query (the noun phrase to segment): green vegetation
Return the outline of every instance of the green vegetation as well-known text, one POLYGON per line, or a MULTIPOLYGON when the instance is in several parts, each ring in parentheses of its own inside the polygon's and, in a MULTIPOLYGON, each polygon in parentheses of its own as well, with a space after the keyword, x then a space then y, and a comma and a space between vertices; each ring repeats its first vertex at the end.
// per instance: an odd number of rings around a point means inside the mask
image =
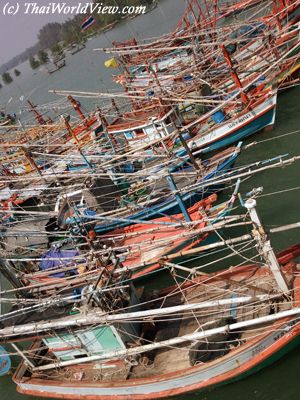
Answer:
POLYGON ((54 23, 50 23, 46 24, 42 29, 41 28, 38 34, 38 39, 40 47, 40 48, 45 49, 50 48, 50 49, 57 43, 61 41, 61 34, 62 24, 56 22, 54 23))
POLYGON ((62 56, 64 53, 62 46, 58 43, 57 43, 51 47, 51 51, 53 56, 62 56))
POLYGON ((11 73, 6 72, 2 74, 2 79, 5 84, 10 84, 13 80, 13 79, 10 74, 11 73))
POLYGON ((49 60, 48 54, 45 51, 41 50, 38 53, 38 57, 40 65, 42 65, 48 62, 49 60))
MULTIPOLYGON (((39 32, 38 36, 40 48, 44 49, 49 48, 53 51, 58 46, 58 43, 64 42, 65 47, 74 42, 80 43, 86 40, 87 37, 99 31, 109 24, 121 20, 123 14, 98 14, 96 11, 93 15, 95 22, 87 31, 81 33, 81 26, 83 19, 87 16, 81 15, 76 15, 73 19, 69 19, 65 22, 61 24, 56 22, 46 24, 39 32)), ((109 6, 117 6, 121 9, 126 6, 149 6, 152 4, 152 0, 117 0, 113 5, 111 0, 101 0, 102 7, 109 6)), ((99 3, 98 0, 94 0, 94 3, 99 3)))
MULTIPOLYGON (((35 69, 48 61, 48 56, 44 49, 51 49, 53 55, 60 55, 60 53, 55 51, 62 42, 66 48, 69 44, 84 42, 89 37, 95 35, 101 31, 107 26, 122 19, 122 14, 99 14, 95 11, 93 15, 95 22, 89 29, 84 32, 81 32, 81 28, 82 22, 87 15, 76 15, 73 19, 69 19, 62 24, 57 22, 47 24, 38 32, 38 43, 26 49, 19 55, 14 58, 1 67, 2 71, 0 73, 15 67, 28 59, 32 69, 35 69), (38 60, 33 57, 32 54, 36 54, 39 52, 38 60)), ((151 0, 101 0, 102 8, 106 6, 117 6, 121 9, 125 6, 144 6, 148 7, 154 2, 151 0)), ((93 0, 94 3, 99 3, 98 0, 93 0)))
POLYGON ((40 65, 39 61, 37 60, 32 56, 29 57, 29 62, 32 69, 37 69, 40 65))
POLYGON ((18 69, 15 69, 14 72, 15 76, 17 77, 22 74, 21 73, 18 69))

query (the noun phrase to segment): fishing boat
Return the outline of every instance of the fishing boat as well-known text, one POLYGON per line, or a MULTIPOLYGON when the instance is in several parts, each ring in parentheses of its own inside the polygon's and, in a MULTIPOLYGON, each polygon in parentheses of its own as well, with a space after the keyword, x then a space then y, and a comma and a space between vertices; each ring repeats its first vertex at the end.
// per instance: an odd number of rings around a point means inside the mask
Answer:
POLYGON ((213 202, 217 200, 217 195, 212 195, 196 203, 187 210, 181 202, 182 213, 168 217, 162 217, 151 220, 151 225, 147 224, 136 224, 109 232, 109 234, 101 235, 94 243, 98 243, 110 249, 117 256, 120 261, 120 267, 133 272, 133 277, 136 278, 150 272, 161 269, 161 264, 156 261, 173 253, 186 251, 206 241, 212 231, 203 229, 210 224, 216 224, 231 212, 236 196, 237 188, 228 201, 213 206, 213 202))
MULTIPOLYGON (((216 205, 212 204, 217 200, 217 195, 212 195, 188 209, 183 208, 182 213, 174 216, 154 219, 150 224, 136 224, 126 228, 113 231, 106 235, 96 236, 94 231, 89 231, 87 241, 90 245, 103 259, 108 257, 107 264, 107 270, 111 269, 117 260, 118 267, 114 272, 119 274, 131 272, 133 279, 147 275, 148 273, 161 270, 159 259, 172 255, 177 252, 184 252, 204 242, 214 230, 226 223, 234 222, 236 217, 229 218, 236 196, 236 190, 228 201, 216 205)), ((101 265, 94 267, 85 264, 84 255, 87 245, 79 244, 81 252, 71 248, 70 241, 65 240, 65 245, 56 243, 42 255, 41 260, 38 264, 38 271, 32 273, 24 263, 21 267, 22 273, 21 282, 30 282, 33 290, 36 284, 41 283, 50 285, 58 279, 59 283, 67 282, 69 275, 67 271, 77 280, 76 287, 80 287, 83 272, 92 272, 97 275, 97 270, 101 271, 101 265)), ((31 249, 38 246, 41 250, 48 243, 46 235, 41 234, 37 237, 29 238, 25 236, 24 224, 20 223, 15 226, 9 231, 10 235, 7 239, 5 248, 17 248, 22 245, 26 246, 24 240, 30 242, 31 249), (24 231, 24 235, 19 238, 12 237, 22 230, 24 231)), ((38 230, 37 223, 31 227, 38 230)))
POLYGON ((130 149, 146 144, 158 139, 170 138, 169 135, 176 132, 177 126, 182 124, 184 116, 184 112, 179 113, 176 107, 167 106, 154 102, 153 104, 118 116, 112 123, 106 125, 107 133, 112 139, 112 146, 126 146, 130 149))
MULTIPOLYGON (((110 312, 105 311, 119 295, 113 296, 101 309, 101 288, 89 293, 90 309, 85 308, 85 312, 58 318, 49 312, 44 316, 32 316, 33 322, 24 323, 23 318, 14 318, 13 326, 8 324, 0 329, 0 340, 12 342, 15 350, 23 359, 13 377, 20 393, 42 397, 73 398, 83 397, 99 399, 141 399, 164 398, 221 385, 240 379, 268 365, 299 344, 300 289, 299 268, 300 244, 294 245, 275 256, 256 211, 256 202, 252 197, 245 204, 253 225, 253 231, 249 236, 254 239, 261 255, 261 260, 254 264, 236 266, 209 274, 192 270, 193 278, 189 276, 179 282, 178 271, 184 268, 173 263, 175 285, 149 294, 138 291, 132 286, 125 288, 126 295, 122 302, 122 309, 118 311, 112 307, 110 312), (20 347, 20 341, 37 338, 25 352, 20 347)), ((111 291, 120 289, 111 287, 111 291)), ((103 296, 107 297, 103 288, 103 296)))
MULTIPOLYGON (((152 43, 139 43, 135 41, 120 43, 114 43, 114 49, 100 49, 113 54, 116 59, 114 65, 120 68, 122 75, 115 77, 115 81, 122 84, 127 91, 132 90, 138 93, 150 91, 172 90, 178 94, 196 81, 199 76, 213 85, 221 86, 221 81, 227 75, 224 63, 217 50, 221 43, 225 43, 228 50, 234 57, 239 69, 249 74, 249 70, 253 70, 256 66, 249 68, 245 67, 246 62, 256 61, 258 71, 263 58, 269 65, 274 54, 279 57, 283 49, 282 43, 285 36, 289 35, 293 27, 297 30, 297 17, 300 11, 299 2, 295 1, 288 4, 273 5, 273 10, 270 3, 262 6, 261 14, 266 13, 263 17, 257 17, 257 11, 253 10, 253 18, 248 16, 240 25, 227 23, 217 27, 217 6, 211 10, 211 15, 215 15, 216 20, 211 28, 202 29, 200 20, 205 21, 201 8, 193 10, 194 1, 190 1, 187 8, 185 20, 195 20, 179 33, 167 39, 164 37, 152 43), (208 42, 213 42, 215 46, 211 47, 208 42), (271 42, 267 35, 273 36, 271 42), (199 15, 198 20, 195 15, 199 15)), ((292 42, 287 41, 285 47, 285 52, 292 42)), ((239 5, 242 9, 248 5, 239 5)), ((237 5, 232 6, 237 9, 237 5)))
POLYGON ((225 114, 223 112, 215 114, 215 118, 217 118, 219 122, 218 124, 206 133, 207 127, 200 128, 198 134, 187 142, 191 149, 202 149, 203 153, 219 149, 223 147, 244 139, 253 134, 264 129, 272 129, 275 122, 277 98, 277 93, 272 91, 266 91, 261 97, 257 99, 253 96, 251 98, 251 104, 246 109, 227 120, 225 114))
MULTIPOLYGON (((175 133, 179 130, 187 137, 187 141, 191 150, 201 149, 205 152, 216 150, 232 144, 249 136, 263 129, 271 129, 274 125, 276 113, 277 95, 276 83, 285 79, 293 70, 293 66, 297 59, 291 59, 287 64, 287 68, 284 72, 278 71, 274 74, 270 74, 271 70, 278 66, 283 59, 293 53, 299 46, 298 39, 296 44, 289 49, 269 67, 262 66, 262 72, 256 72, 241 79, 235 69, 231 58, 225 46, 222 47, 227 66, 226 70, 232 78, 231 82, 225 81, 224 86, 219 85, 217 90, 212 91, 209 84, 202 85, 201 91, 207 88, 208 94, 204 97, 199 93, 187 92, 184 98, 178 97, 170 98, 153 96, 152 101, 160 100, 169 104, 176 101, 183 104, 181 114, 175 111, 176 119, 172 118, 173 111, 168 114, 166 106, 161 106, 161 114, 156 117, 157 111, 150 118, 147 114, 147 108, 125 114, 107 127, 108 133, 117 144, 121 139, 124 146, 137 147, 154 139, 160 137, 167 147, 173 147, 175 133), (185 110, 189 111, 190 121, 185 121, 185 110), (138 123, 132 122, 134 118, 138 118, 138 123), (202 104, 202 111, 198 108, 202 104), (166 112, 162 112, 164 107, 166 112)), ((140 98, 141 96, 134 93, 126 97, 140 98)), ((184 154, 185 149, 181 149, 178 154, 184 154)), ((69 92, 60 91, 61 95, 69 92)))
MULTIPOLYGON (((221 186, 215 186, 207 187, 203 190, 202 185, 205 181, 221 175, 226 171, 230 171, 236 160, 240 151, 240 145, 235 148, 230 148, 208 160, 204 161, 202 170, 199 170, 199 176, 193 177, 189 176, 186 169, 183 173, 178 172, 178 179, 176 176, 176 172, 171 174, 167 171, 163 172, 152 179, 134 185, 132 190, 122 196, 119 201, 119 208, 114 201, 115 206, 103 213, 95 212, 89 217, 86 212, 86 207, 79 204, 75 197, 73 201, 79 205, 75 213, 69 206, 63 210, 63 204, 61 200, 56 206, 57 212, 61 215, 67 214, 67 219, 63 217, 64 224, 76 227, 77 222, 97 221, 93 228, 98 235, 117 228, 124 227, 137 222, 141 222, 165 215, 172 215, 181 212, 178 201, 172 192, 180 191, 181 200, 186 208, 190 208, 195 202, 199 201, 216 190, 220 190, 221 186), (193 184, 192 191, 188 187, 193 184)), ((115 184, 111 188, 112 192, 120 193, 115 184)), ((80 195, 84 197, 84 192, 80 195)), ((78 192, 76 195, 78 200, 78 192)), ((101 203, 97 206, 101 207, 101 203)))
POLYGON ((60 61, 59 61, 54 62, 53 60, 53 65, 47 66, 46 68, 48 73, 51 74, 52 74, 66 66, 66 62, 65 59, 61 59, 60 61))
POLYGON ((68 50, 69 51, 71 55, 73 55, 79 52, 85 48, 86 46, 84 42, 80 42, 82 43, 75 43, 71 44, 68 50))
POLYGON ((5 114, 4 110, 0 110, 0 127, 4 127, 6 126, 13 125, 16 121, 16 115, 5 114))
MULTIPOLYGON (((261 2, 256 0, 216 2, 190 0, 183 17, 173 32, 162 37, 137 43, 136 39, 114 44, 114 54, 122 73, 118 78, 126 93, 59 92, 67 97, 80 120, 73 124, 73 116, 64 114, 55 124, 31 104, 31 110, 41 127, 2 135, 1 172, 3 178, 0 194, 1 250, 0 271, 13 287, 1 290, 1 300, 13 305, 0 315, 0 344, 9 343, 21 361, 13 376, 18 392, 39 397, 111 400, 168 398, 233 382, 261 369, 300 343, 300 243, 275 254, 256 210, 256 196, 262 192, 260 188, 248 193, 246 202, 239 195, 242 211, 233 215, 233 203, 237 196, 240 180, 270 168, 288 165, 300 158, 284 155, 232 169, 242 146, 225 149, 206 160, 202 155, 228 146, 274 124, 278 90, 295 82, 299 66, 299 0, 261 2), (71 94, 101 98, 101 109, 86 115, 81 111, 81 104, 71 94), (215 206, 216 191, 239 180, 230 199, 215 206), (153 278, 158 271, 167 272, 173 285, 167 287, 153 278), (222 267, 206 258, 212 249, 214 258, 221 248, 231 252, 218 260, 222 267), (253 7, 249 21, 239 17, 230 22, 230 16, 253 7), (238 237, 227 235, 227 227, 231 233, 237 228, 246 227, 246 233, 238 237), (227 262, 230 257, 242 258, 237 265, 227 262), (193 255, 198 255, 188 267, 184 264, 193 255), (256 4, 260 4, 261 17, 256 16, 256 4), (206 272, 206 266, 213 266, 213 273, 206 272), (246 256, 255 249, 258 255, 246 256), (142 286, 151 283, 151 289, 142 286)), ((7 352, 0 345, 0 362, 11 366, 7 352)))

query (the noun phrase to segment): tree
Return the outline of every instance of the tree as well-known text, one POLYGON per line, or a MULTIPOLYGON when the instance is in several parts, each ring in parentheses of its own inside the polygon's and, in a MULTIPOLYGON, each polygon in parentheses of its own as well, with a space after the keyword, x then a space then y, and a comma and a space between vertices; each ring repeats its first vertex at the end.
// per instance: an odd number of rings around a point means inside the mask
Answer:
POLYGON ((0 89, 3 87, 1 83, 0 84, 0 89))
POLYGON ((83 21, 81 17, 79 22, 78 17, 74 17, 71 21, 71 19, 68 20, 62 25, 61 30, 62 40, 65 42, 69 44, 80 41, 81 34, 80 32, 80 21, 83 21))
POLYGON ((31 55, 29 58, 29 62, 32 69, 37 69, 40 65, 39 61, 37 60, 31 55))
POLYGON ((20 75, 21 73, 17 68, 16 70, 15 68, 14 73, 16 77, 20 75))
POLYGON ((63 55, 64 51, 63 53, 62 45, 61 47, 59 43, 57 43, 51 47, 51 51, 53 55, 63 55))
POLYGON ((47 63, 49 60, 48 54, 44 51, 43 50, 39 50, 38 55, 38 57, 40 65, 47 63))
MULTIPOLYGON (((30 64, 33 69, 39 68, 39 61, 35 60, 30 54, 36 54, 39 49, 45 49, 52 48, 56 44, 64 40, 68 44, 81 41, 86 37, 98 31, 109 23, 120 20, 122 16, 121 14, 104 14, 99 13, 95 10, 93 14, 92 14, 95 19, 95 24, 85 32, 81 32, 81 26, 84 16, 80 15, 77 15, 61 24, 57 22, 47 24, 39 31, 38 38, 38 43, 25 50, 20 54, 1 67, 0 75, 4 71, 13 69, 21 63, 29 59, 30 64)), ((120 9, 124 6, 139 5, 144 5, 149 6, 153 4, 152 0, 114 0, 113 5, 118 5, 120 9)), ((112 0, 102 0, 103 6, 112 6, 112 0)), ((98 3, 98 0, 93 0, 94 3, 98 3)))
POLYGON ((61 41, 61 24, 56 22, 54 23, 49 23, 47 24, 39 31, 38 36, 39 44, 42 49, 50 48, 56 44, 57 43, 61 41))
POLYGON ((10 84, 13 80, 13 79, 10 74, 11 73, 6 72, 2 74, 2 78, 4 83, 6 84, 10 84))

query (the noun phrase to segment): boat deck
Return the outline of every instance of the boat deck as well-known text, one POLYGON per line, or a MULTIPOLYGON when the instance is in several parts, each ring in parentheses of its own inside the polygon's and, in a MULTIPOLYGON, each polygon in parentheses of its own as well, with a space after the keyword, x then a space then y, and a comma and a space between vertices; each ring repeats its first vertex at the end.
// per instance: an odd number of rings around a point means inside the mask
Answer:
MULTIPOLYGON (((269 315, 275 312, 290 309, 293 300, 279 295, 275 290, 276 286, 273 278, 264 267, 256 267, 244 274, 240 274, 229 279, 222 277, 205 282, 205 273, 201 278, 202 283, 182 289, 175 295, 170 294, 162 300, 153 300, 153 306, 166 307, 185 303, 186 304, 245 296, 256 296, 261 295, 278 296, 264 301, 254 299, 250 303, 215 306, 163 317, 159 320, 154 321, 155 329, 149 330, 149 325, 144 327, 144 340, 134 341, 131 344, 127 343, 128 347, 157 342, 180 336, 218 327, 235 322, 269 315)), ((31 378, 42 378, 48 380, 76 382, 105 382, 131 380, 137 378, 146 378, 187 369, 196 364, 205 366, 207 362, 219 362, 220 357, 228 355, 234 350, 247 343, 265 331, 265 324, 237 332, 232 331, 227 334, 218 334, 194 343, 185 342, 180 345, 167 347, 142 354, 138 357, 133 357, 118 361, 86 363, 60 369, 46 371, 41 374, 35 372, 31 378)), ((291 283, 291 276, 287 275, 287 280, 291 283)))

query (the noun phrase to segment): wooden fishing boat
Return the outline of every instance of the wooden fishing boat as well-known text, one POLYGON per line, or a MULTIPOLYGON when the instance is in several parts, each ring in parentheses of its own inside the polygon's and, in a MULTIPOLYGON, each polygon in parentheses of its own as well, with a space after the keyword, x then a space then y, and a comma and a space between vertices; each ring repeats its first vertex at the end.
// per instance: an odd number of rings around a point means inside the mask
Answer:
MULTIPOLYGON (((228 149, 207 161, 203 163, 203 168, 198 177, 183 176, 179 173, 179 179, 176 178, 176 173, 172 174, 175 181, 171 190, 167 175, 162 174, 157 176, 158 180, 151 181, 145 181, 144 186, 147 190, 143 190, 143 186, 137 186, 138 191, 141 190, 142 196, 137 196, 134 191, 128 196, 124 196, 123 200, 120 205, 123 205, 123 210, 117 209, 100 214, 91 216, 89 219, 93 221, 99 221, 93 228, 97 234, 103 233, 118 228, 130 225, 130 224, 156 218, 162 215, 172 215, 180 212, 178 201, 172 194, 173 191, 180 190, 181 198, 184 205, 188 208, 198 201, 221 188, 214 186, 202 189, 202 185, 204 182, 214 178, 229 170, 234 164, 240 151, 240 147, 228 149), (151 193, 152 185, 158 191, 151 193), (192 190, 187 189, 191 185, 193 185, 192 190)), ((77 213, 71 212, 71 215, 65 223, 75 225, 77 220, 89 221, 84 209, 78 209, 77 213)))
POLYGON ((209 274, 193 272, 199 276, 180 282, 176 273, 175 285, 160 291, 139 296, 141 303, 137 305, 137 292, 130 298, 129 307, 116 312, 105 312, 96 308, 83 314, 53 319, 41 319, 25 324, 21 322, 0 329, 0 338, 13 342, 39 336, 32 346, 24 353, 14 344, 16 350, 24 360, 18 368, 13 378, 20 393, 37 396, 76 399, 80 398, 103 399, 134 399, 139 400, 169 397, 193 391, 206 389, 242 378, 270 364, 299 344, 300 289, 299 268, 300 244, 293 246, 275 256, 255 210, 255 201, 251 199, 245 203, 255 227, 252 233, 264 258, 262 263, 238 266, 209 274))
MULTIPOLYGON (((42 397, 102 399, 112 400, 164 398, 231 382, 258 370, 299 343, 300 287, 298 258, 300 254, 299 244, 275 256, 255 210, 255 200, 246 201, 248 213, 229 220, 252 218, 254 229, 250 234, 211 244, 204 243, 210 233, 228 225, 224 216, 231 208, 236 192, 230 201, 213 208, 210 193, 235 176, 227 174, 223 182, 223 173, 230 170, 240 149, 229 149, 207 160, 199 161, 196 156, 231 144, 273 124, 275 119, 277 95, 276 83, 281 83, 298 70, 299 27, 294 26, 299 16, 299 1, 274 2, 273 14, 266 17, 264 35, 274 34, 265 50, 266 37, 250 37, 257 26, 257 32, 263 20, 251 21, 249 37, 239 33, 232 57, 227 46, 219 45, 216 54, 204 42, 203 53, 197 58, 188 48, 205 33, 220 42, 231 26, 221 31, 218 24, 227 16, 259 2, 252 0, 221 8, 216 2, 210 4, 206 19, 197 0, 191 0, 183 18, 174 32, 153 43, 117 45, 122 65, 126 72, 124 86, 129 104, 125 113, 115 104, 113 114, 100 111, 85 118, 76 99, 70 100, 80 119, 80 125, 73 126, 64 118, 67 133, 58 132, 45 136, 38 134, 23 140, 33 146, 33 153, 24 146, 3 154, 4 170, 9 180, 15 175, 29 173, 54 194, 61 190, 54 212, 35 214, 43 218, 31 220, 32 228, 24 223, 7 223, 2 232, 5 243, 0 264, 1 271, 13 276, 14 292, 19 295, 15 305, 6 316, 0 316, 0 341, 9 341, 23 360, 13 377, 19 392, 42 397), (175 264, 181 257, 246 240, 256 241, 261 260, 255 264, 238 266, 210 274, 200 272, 201 266, 191 269, 175 264), (159 269, 169 270, 176 284, 166 289, 148 292, 134 287, 133 280, 159 269), (14 342, 35 341, 24 353, 14 342), (210 90, 205 95, 194 82, 202 80, 210 90), (95 180, 108 173, 110 177, 108 185, 95 180), (115 185, 122 181, 130 186, 126 193, 115 185), (52 147, 47 159, 42 147, 49 143, 52 147), (107 192, 115 189, 116 198, 107 200, 107 192), (53 249, 44 254, 52 239, 56 241, 53 249), (195 110, 203 101, 204 106, 198 115, 195 110), (202 59, 210 62, 209 67, 198 62, 202 59), (146 59, 146 71, 139 69, 146 59), (43 261, 50 264, 50 268, 42 268, 43 261), (118 116, 112 121, 108 121, 110 115, 118 116), (49 225, 58 232, 47 231, 49 225), (109 161, 99 162, 105 155, 109 161), (164 47, 169 39, 170 49, 164 47), (74 144, 79 155, 74 155, 74 144)), ((18 205, 18 197, 4 193, 3 216, 12 218, 11 204, 18 205)))
POLYGON ((63 58, 62 60, 55 62, 53 62, 53 65, 47 66, 47 72, 50 74, 52 74, 66 66, 66 62, 63 58))
POLYGON ((128 270, 133 271, 133 277, 136 278, 150 272, 161 268, 161 264, 157 260, 174 253, 179 252, 183 252, 196 246, 205 241, 211 232, 203 233, 203 228, 210 224, 214 224, 231 212, 235 199, 235 193, 229 201, 213 206, 213 202, 217 200, 217 195, 212 195, 197 203, 182 213, 168 217, 157 218, 151 221, 151 225, 147 224, 136 224, 120 229, 112 231, 108 234, 99 236, 96 241, 106 247, 111 249, 120 261, 120 266, 128 270))
MULTIPOLYGON (((117 217, 111 221, 130 223, 132 227, 120 229, 112 235, 108 234, 97 236, 93 230, 88 231, 93 225, 91 221, 84 224, 78 220, 74 227, 80 229, 76 235, 73 228, 69 232, 62 218, 67 216, 65 211, 58 215, 49 208, 44 212, 19 211, 17 207, 1 211, 3 218, 9 217, 3 226, 1 234, 3 241, 2 263, 8 263, 4 269, 0 268, 7 278, 14 286, 14 278, 16 271, 22 286, 27 288, 28 293, 46 298, 59 288, 61 293, 70 293, 74 290, 78 290, 88 282, 96 281, 104 263, 110 271, 112 263, 109 259, 114 253, 113 259, 119 262, 118 273, 123 273, 130 270, 135 278, 146 275, 152 271, 161 270, 161 264, 159 260, 179 260, 210 249, 213 244, 206 244, 192 248, 203 240, 207 241, 207 236, 216 230, 235 222, 240 217, 224 215, 230 211, 230 203, 222 204, 209 210, 210 218, 189 222, 189 214, 181 202, 180 197, 176 197, 177 205, 181 210, 181 214, 177 216, 160 218, 148 222, 136 220, 121 219, 118 212, 117 217), (91 249, 102 260, 101 264, 88 262, 91 249), (81 252, 75 257, 66 256, 69 251, 74 252, 74 241, 78 242, 76 247, 81 252), (193 225, 204 223, 203 228, 195 229, 193 225), (17 221, 26 215, 32 217, 24 221, 17 221), (46 249, 54 246, 55 252, 46 249), (170 232, 167 237, 164 232, 170 232), (62 229, 58 229, 58 224, 62 229)), ((281 156, 253 163, 240 168, 214 179, 215 185, 219 185, 272 168, 288 166, 300 157, 286 159, 281 156)), ((89 189, 79 191, 72 193, 66 203, 80 202, 80 198, 85 197, 85 207, 103 207, 107 209, 112 206, 111 197, 102 196, 98 198, 97 193, 93 191, 87 196, 89 189), (93 193, 96 197, 98 202, 93 199, 93 193)), ((32 196, 41 194, 40 201, 44 196, 43 191, 47 191, 47 187, 37 187, 28 188, 32 196)), ((4 191, 3 196, 9 200, 10 192, 4 191)), ((98 220, 93 212, 90 218, 98 220)), ((102 188, 97 180, 96 189, 102 188)), ((27 206, 33 203, 29 197, 27 206)), ((207 186, 211 186, 212 182, 207 182, 207 186)), ((79 189, 81 184, 77 182, 79 189)), ((49 202, 49 194, 46 197, 49 202)))
POLYGON ((70 123, 69 118, 65 117, 60 121, 55 123, 50 119, 40 113, 36 105, 28 100, 29 107, 29 111, 33 113, 36 120, 40 126, 31 126, 25 130, 27 134, 14 128, 15 134, 12 141, 12 133, 4 133, 2 138, 3 144, 3 149, 0 154, 3 174, 11 177, 25 175, 49 175, 49 172, 56 173, 67 171, 70 161, 65 161, 62 156, 72 154, 74 150, 74 145, 79 147, 80 158, 84 165, 88 165, 87 161, 80 149, 93 143, 95 139, 103 130, 102 123, 97 113, 86 115, 82 112, 80 103, 72 97, 68 95, 68 99, 79 117, 79 121, 76 124, 70 123), (33 155, 30 150, 31 146, 37 151, 38 155, 33 155), (46 153, 44 153, 45 146, 47 149, 46 153))
MULTIPOLYGON (((206 241, 213 229, 208 228, 212 223, 216 226, 224 221, 230 215, 236 196, 236 191, 228 201, 214 206, 217 196, 213 195, 197 203, 189 209, 183 209, 183 213, 169 217, 155 219, 149 224, 136 224, 126 228, 113 231, 106 235, 96 236, 94 231, 89 231, 88 238, 93 247, 105 257, 105 254, 112 254, 114 259, 109 261, 108 269, 113 268, 113 260, 117 260, 118 268, 115 272, 121 273, 130 271, 134 280, 151 272, 162 269, 158 260, 178 252, 186 251, 206 241)), ((80 280, 83 273, 88 271, 97 274, 97 269, 85 265, 83 256, 75 250, 66 250, 62 248, 58 251, 51 249, 43 255, 37 273, 26 273, 25 265, 23 268, 22 281, 29 281, 33 285, 41 283, 50 285, 59 278, 60 284, 68 277, 68 270, 80 280), (60 270, 65 268, 66 271, 60 270)), ((38 240, 39 246, 46 241, 41 236, 37 238, 30 239, 32 248, 34 240, 38 240)), ((12 243, 16 238, 7 241, 13 248, 12 243)), ((16 232, 23 226, 17 226, 16 232)), ((20 240, 25 241, 23 236, 20 240)))
MULTIPOLYGON (((250 33, 246 31, 237 42, 241 41, 240 51, 233 51, 236 67, 230 56, 228 46, 222 45, 217 46, 219 50, 213 55, 217 63, 213 62, 205 69, 212 70, 209 77, 202 73, 202 69, 192 65, 193 73, 183 68, 183 74, 196 82, 188 83, 175 98, 171 93, 166 97, 158 80, 158 76, 151 66, 157 87, 151 89, 151 95, 147 91, 147 83, 144 90, 128 91, 128 86, 124 87, 127 92, 123 96, 131 100, 138 100, 142 103, 136 102, 131 112, 121 114, 110 124, 104 123, 111 146, 114 152, 121 148, 137 148, 161 137, 161 145, 167 148, 176 146, 178 138, 176 134, 179 129, 187 138, 191 137, 189 145, 191 150, 201 150, 206 152, 218 149, 231 144, 265 128, 269 129, 273 126, 275 119, 277 97, 276 84, 284 81, 295 69, 295 64, 299 59, 298 51, 299 47, 299 28, 293 23, 294 19, 289 20, 274 38, 273 43, 267 43, 264 35, 256 37, 260 32, 265 32, 263 26, 267 26, 270 18, 270 32, 274 32, 276 22, 273 16, 268 16, 265 24, 261 21, 250 24, 250 33), (141 101, 146 93, 152 100, 147 103, 141 101), (175 102, 182 103, 180 114, 177 107, 171 105, 175 102), (202 93, 205 88, 209 91, 205 97, 202 93), (158 86, 160 93, 155 95, 158 86), (220 51, 223 55, 220 62, 220 51), (186 113, 190 119, 185 118, 186 113), (286 64, 282 66, 285 59, 286 64)), ((179 55, 175 53, 175 61, 172 59, 173 54, 167 59, 162 58, 158 61, 163 65, 156 68, 169 69, 173 61, 177 64, 176 57, 181 57, 181 51, 186 57, 187 49, 180 49, 179 55)), ((285 7, 279 17, 288 16, 290 12, 299 8, 299 1, 285 7)), ((176 154, 185 154, 186 149, 180 149, 176 154)), ((86 94, 92 96, 93 92, 86 94)))
POLYGON ((12 122, 12 120, 8 118, 4 119, 5 118, 1 119, 0 124, 1 128, 3 126, 7 126, 11 124, 12 122))
POLYGON ((183 123, 183 115, 178 113, 177 107, 164 106, 157 103, 150 105, 150 106, 121 115, 117 119, 107 126, 107 132, 112 139, 114 148, 117 149, 117 146, 124 145, 130 148, 132 148, 143 145, 160 138, 163 139, 176 131, 177 127, 183 123))
MULTIPOLYGON (((291 55, 299 48, 298 35, 297 28, 292 34, 288 33, 286 39, 290 46, 286 52, 277 57, 272 66, 268 66, 271 62, 262 61, 258 63, 257 70, 249 74, 244 72, 242 80, 237 73, 230 56, 225 46, 221 46, 227 66, 226 72, 232 76, 232 80, 219 81, 217 90, 213 92, 208 84, 205 86, 209 88, 209 96, 202 97, 191 91, 186 93, 184 97, 174 98, 161 98, 168 104, 173 101, 188 103, 189 111, 193 110, 191 121, 184 121, 184 106, 180 118, 172 118, 173 113, 178 116, 178 112, 174 111, 167 113, 167 106, 163 113, 155 117, 150 117, 143 109, 126 114, 107 127, 108 133, 117 144, 120 139, 124 146, 137 147, 144 143, 148 143, 159 137, 165 142, 165 146, 174 146, 174 136, 180 125, 180 131, 190 138, 190 149, 204 149, 205 152, 215 150, 231 144, 265 128, 271 129, 275 121, 277 96, 277 92, 273 85, 285 79, 285 77, 292 73, 294 65, 300 56, 291 55), (274 73, 269 73, 277 65, 286 58, 287 62, 286 67, 274 73), (204 105, 204 113, 197 109, 197 102, 204 105), (138 123, 131 122, 134 118, 138 118, 138 123), (241 103, 237 97, 241 97, 241 103), (226 94, 223 93, 226 88, 226 94)), ((246 66, 246 70, 254 67, 252 58, 251 63, 246 66)), ((135 98, 134 93, 127 96, 135 98)), ((249 54, 253 54, 248 47, 249 54)), ((155 102, 158 97, 154 97, 155 102)))
POLYGON ((207 152, 218 149, 244 139, 253 134, 264 129, 271 129, 274 125, 276 113, 277 93, 267 90, 261 97, 257 99, 253 96, 251 99, 251 104, 246 109, 227 120, 225 114, 220 113, 221 122, 207 132, 207 127, 200 129, 198 134, 187 142, 191 149, 202 149, 203 152, 207 152))
MULTIPOLYGON (((150 91, 155 92, 159 91, 163 88, 179 93, 185 88, 197 80, 198 76, 216 86, 220 86, 220 81, 225 78, 227 74, 224 68, 225 64, 216 50, 210 49, 207 40, 214 42, 216 49, 223 41, 234 56, 239 68, 245 71, 254 69, 245 67, 245 62, 250 61, 257 57, 259 64, 261 60, 260 55, 269 63, 273 52, 278 58, 283 48, 279 44, 293 26, 297 28, 296 24, 300 9, 299 1, 295 1, 288 4, 278 6, 274 4, 273 11, 266 5, 267 14, 262 17, 251 19, 247 18, 243 25, 225 24, 221 27, 216 28, 216 23, 210 30, 199 27, 193 34, 184 32, 172 38, 170 43, 166 44, 165 38, 161 38, 161 49, 155 41, 151 49, 151 44, 137 43, 138 42, 126 43, 123 47, 119 44, 113 49, 103 49, 107 52, 113 53, 118 60, 118 64, 124 72, 121 76, 116 77, 115 80, 123 85, 127 91, 131 89, 138 93, 150 91), (267 41, 268 34, 272 36, 272 43, 267 41), (186 85, 182 84, 186 81, 186 85)), ((287 41, 285 50, 292 43, 287 41)), ((188 6, 187 10, 191 12, 188 6)))
POLYGON ((71 55, 73 55, 79 52, 85 48, 86 46, 84 42, 80 43, 75 43, 71 44, 69 48, 68 47, 68 51, 69 51, 71 55))

